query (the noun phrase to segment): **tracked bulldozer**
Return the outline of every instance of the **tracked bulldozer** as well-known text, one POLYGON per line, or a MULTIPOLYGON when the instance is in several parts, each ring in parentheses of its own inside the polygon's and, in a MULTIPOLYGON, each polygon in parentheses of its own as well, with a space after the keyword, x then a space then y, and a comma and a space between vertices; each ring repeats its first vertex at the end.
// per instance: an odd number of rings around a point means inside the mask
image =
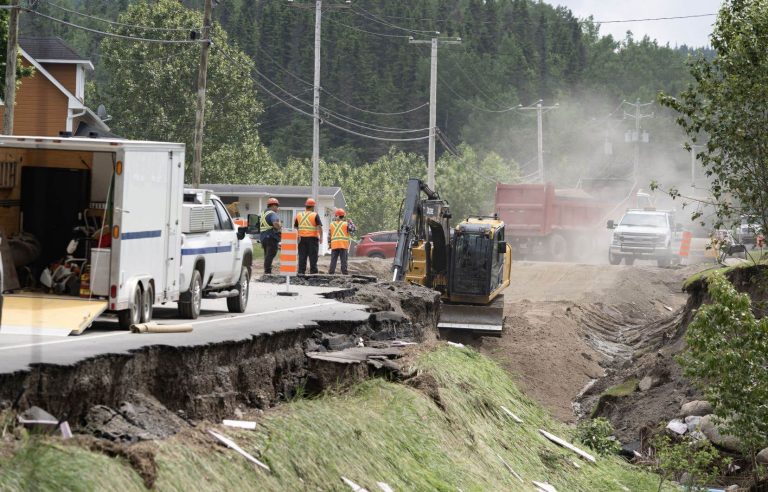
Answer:
POLYGON ((398 234, 398 242, 392 269, 394 281, 406 281, 432 288, 441 293, 442 305, 438 327, 443 331, 461 331, 485 335, 500 335, 503 327, 503 290, 509 286, 511 269, 511 247, 506 243, 504 223, 495 216, 475 216, 467 218, 454 227, 450 226, 451 213, 449 204, 420 180, 411 178, 408 182, 398 234))

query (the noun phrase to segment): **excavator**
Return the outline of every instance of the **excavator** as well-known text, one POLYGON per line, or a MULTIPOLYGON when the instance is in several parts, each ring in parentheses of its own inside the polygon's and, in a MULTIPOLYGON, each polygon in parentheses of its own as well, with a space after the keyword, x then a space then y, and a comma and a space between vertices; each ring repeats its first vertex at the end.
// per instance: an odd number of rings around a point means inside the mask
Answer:
POLYGON ((398 234, 397 248, 393 263, 393 281, 406 281, 435 289, 441 293, 442 306, 438 328, 443 332, 456 331, 481 335, 501 335, 503 324, 503 290, 509 286, 512 260, 511 249, 504 237, 505 225, 497 216, 470 216, 452 229, 450 225, 451 213, 449 204, 419 179, 412 178, 408 181, 398 234))

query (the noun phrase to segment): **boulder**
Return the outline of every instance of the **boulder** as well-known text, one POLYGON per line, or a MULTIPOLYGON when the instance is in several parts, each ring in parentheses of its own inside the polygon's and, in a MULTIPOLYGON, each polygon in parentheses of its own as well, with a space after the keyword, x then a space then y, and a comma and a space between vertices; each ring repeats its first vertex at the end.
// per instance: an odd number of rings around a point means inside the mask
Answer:
POLYGON ((715 417, 712 415, 705 415, 700 422, 700 430, 707 438, 711 442, 717 446, 730 451, 738 452, 741 448, 741 443, 739 439, 731 435, 724 434, 715 422, 715 417))
POLYGON ((711 414, 713 411, 712 407, 709 402, 702 400, 695 400, 682 405, 680 413, 681 417, 696 416, 703 416, 711 414))
POLYGON ((702 417, 698 416, 689 416, 684 418, 684 420, 689 432, 693 432, 695 431, 699 428, 701 421, 702 417))
POLYGON ((658 380, 651 376, 644 376, 638 384, 638 389, 643 392, 647 391, 654 387, 658 385, 658 380))
POLYGON ((667 424, 666 429, 670 430, 676 434, 681 435, 685 434, 688 430, 688 427, 686 423, 678 419, 674 419, 667 424))
POLYGON ((32 406, 20 415, 17 417, 20 424, 33 431, 40 432, 52 432, 58 427, 59 423, 58 419, 46 411, 41 408, 36 406, 32 406))
POLYGON ((765 448, 759 452, 756 457, 757 464, 768 465, 768 448, 765 448))

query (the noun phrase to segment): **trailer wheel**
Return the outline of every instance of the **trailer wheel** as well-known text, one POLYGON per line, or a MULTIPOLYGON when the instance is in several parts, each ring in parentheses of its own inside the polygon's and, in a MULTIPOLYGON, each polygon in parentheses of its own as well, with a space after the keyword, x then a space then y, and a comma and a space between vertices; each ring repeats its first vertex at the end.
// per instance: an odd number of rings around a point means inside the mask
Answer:
POLYGON ((142 297, 142 301, 141 320, 142 323, 147 323, 151 321, 153 316, 154 294, 154 290, 152 284, 148 283, 147 287, 142 297))
POLYGON ((242 266, 238 283, 235 288, 238 292, 238 296, 227 298, 227 306, 230 313, 244 313, 248 303, 250 276, 249 270, 246 266, 242 266))
POLYGON ((548 249, 549 255, 551 260, 558 261, 563 261, 566 259, 568 252, 568 244, 566 239, 561 235, 557 234, 553 234, 549 239, 548 244, 548 249))
POLYGON ((142 295, 141 288, 138 284, 135 289, 130 308, 118 312, 118 320, 120 328, 127 330, 132 326, 141 322, 142 314, 142 295))
POLYGON ((185 319, 197 319, 200 313, 202 296, 202 278, 199 270, 193 270, 189 291, 183 294, 178 303, 178 307, 180 316, 185 319))

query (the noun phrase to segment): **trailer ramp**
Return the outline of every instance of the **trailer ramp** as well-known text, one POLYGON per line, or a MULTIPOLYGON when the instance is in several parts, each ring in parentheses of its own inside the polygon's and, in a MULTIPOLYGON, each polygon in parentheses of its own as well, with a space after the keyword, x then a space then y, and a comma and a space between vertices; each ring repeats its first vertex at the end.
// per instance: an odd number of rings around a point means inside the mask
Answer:
POLYGON ((91 325, 95 319, 108 308, 107 300, 85 299, 74 297, 49 295, 30 293, 3 295, 2 314, 0 329, 0 334, 23 335, 62 336, 78 335, 91 325))

